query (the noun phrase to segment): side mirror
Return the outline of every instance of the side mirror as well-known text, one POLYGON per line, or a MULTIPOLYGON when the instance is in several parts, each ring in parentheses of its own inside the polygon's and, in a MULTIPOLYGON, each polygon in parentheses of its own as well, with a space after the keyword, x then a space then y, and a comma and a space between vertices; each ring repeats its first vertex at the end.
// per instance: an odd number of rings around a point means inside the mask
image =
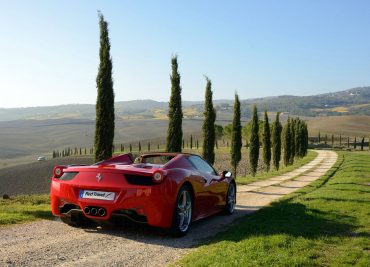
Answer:
POLYGON ((221 176, 224 178, 231 178, 232 177, 232 173, 229 171, 223 171, 221 176))

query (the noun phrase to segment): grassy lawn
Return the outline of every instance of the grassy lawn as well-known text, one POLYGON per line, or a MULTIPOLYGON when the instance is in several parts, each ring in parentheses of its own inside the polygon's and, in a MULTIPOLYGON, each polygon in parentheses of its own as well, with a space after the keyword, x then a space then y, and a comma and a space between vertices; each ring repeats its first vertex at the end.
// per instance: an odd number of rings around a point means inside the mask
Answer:
POLYGON ((317 156, 317 152, 313 150, 309 150, 306 157, 296 160, 295 161, 292 165, 285 167, 282 160, 281 162, 281 166, 280 166, 278 171, 274 170, 270 170, 270 172, 261 172, 257 173, 255 177, 254 177, 250 175, 242 177, 237 177, 236 181, 238 185, 239 184, 247 184, 260 180, 266 179, 286 173, 294 170, 295 169, 299 168, 313 160, 317 156))
POLYGON ((50 204, 49 195, 20 195, 11 198, 10 200, 0 200, 0 226, 11 224, 21 223, 31 221, 37 219, 49 219, 53 217, 50 210, 50 204))
POLYGON ((306 187, 276 203, 240 220, 231 228, 224 232, 219 234, 207 244, 200 247, 180 260, 176 265, 185 266, 354 266, 370 266, 370 152, 339 152, 339 157, 335 166, 323 177, 306 187))

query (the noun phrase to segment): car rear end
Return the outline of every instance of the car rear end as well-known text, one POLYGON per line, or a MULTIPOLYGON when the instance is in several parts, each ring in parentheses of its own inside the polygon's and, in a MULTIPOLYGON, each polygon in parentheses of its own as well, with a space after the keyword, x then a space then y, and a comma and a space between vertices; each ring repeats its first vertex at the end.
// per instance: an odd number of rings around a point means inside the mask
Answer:
POLYGON ((51 205, 53 214, 72 221, 80 216, 97 221, 107 221, 111 220, 115 217, 126 217, 134 221, 160 227, 170 227, 172 219, 173 207, 175 200, 175 193, 172 193, 175 187, 171 184, 171 180, 166 178, 167 172, 159 168, 143 166, 107 164, 109 165, 83 166, 56 166, 54 170, 54 174, 51 185, 51 205))

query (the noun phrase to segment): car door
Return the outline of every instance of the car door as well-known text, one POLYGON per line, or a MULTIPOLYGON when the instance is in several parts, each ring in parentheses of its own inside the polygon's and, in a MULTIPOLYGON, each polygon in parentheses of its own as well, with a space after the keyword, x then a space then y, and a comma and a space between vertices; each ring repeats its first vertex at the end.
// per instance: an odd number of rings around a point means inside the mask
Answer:
POLYGON ((220 178, 212 167, 204 160, 200 157, 195 155, 191 155, 188 159, 193 166, 197 171, 203 179, 203 189, 200 196, 202 213, 206 215, 216 212, 219 208, 220 204, 224 198, 222 191, 224 186, 220 178))

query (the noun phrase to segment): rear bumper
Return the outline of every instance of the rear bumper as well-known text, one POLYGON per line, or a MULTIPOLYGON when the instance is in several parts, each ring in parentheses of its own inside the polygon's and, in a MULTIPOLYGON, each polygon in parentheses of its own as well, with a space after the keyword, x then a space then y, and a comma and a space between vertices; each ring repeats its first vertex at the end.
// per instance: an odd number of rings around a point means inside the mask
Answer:
POLYGON ((84 188, 79 185, 75 185, 69 181, 67 182, 53 179, 51 185, 51 203, 52 213, 56 216, 69 216, 74 213, 80 213, 89 218, 95 220, 109 220, 115 216, 129 217, 135 221, 146 223, 153 226, 167 228, 171 226, 173 214, 176 192, 171 192, 171 188, 175 188, 165 181, 161 184, 152 186, 128 186, 124 188, 84 188), (80 197, 80 189, 115 192, 115 199, 111 201, 107 200, 86 199, 80 197), (104 208, 106 211, 104 216, 93 216, 85 212, 85 207, 93 207, 104 208))

